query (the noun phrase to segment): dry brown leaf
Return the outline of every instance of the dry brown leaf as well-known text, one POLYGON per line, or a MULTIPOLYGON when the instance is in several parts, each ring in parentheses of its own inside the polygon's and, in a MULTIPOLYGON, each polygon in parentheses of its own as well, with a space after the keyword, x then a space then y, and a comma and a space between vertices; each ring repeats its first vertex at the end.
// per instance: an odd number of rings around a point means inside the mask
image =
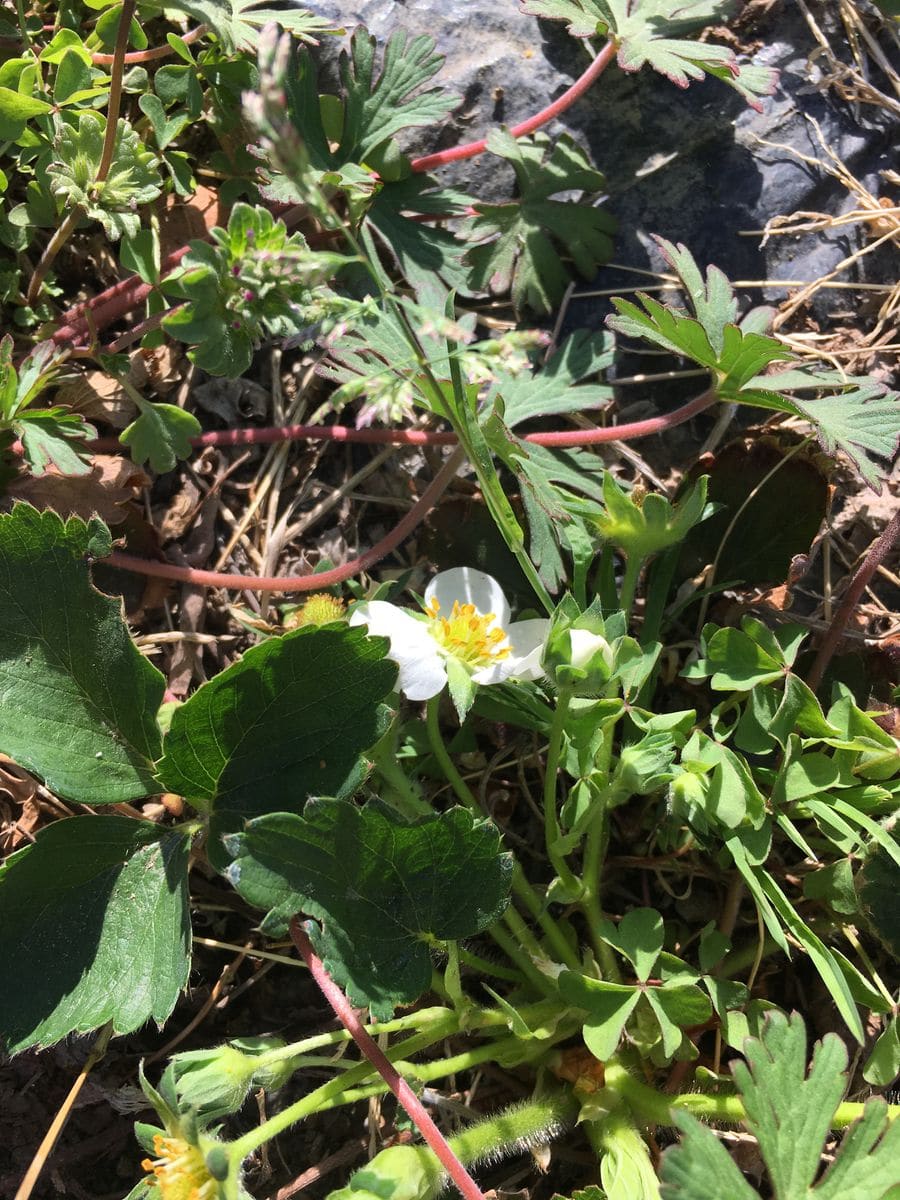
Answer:
POLYGON ((109 525, 120 524, 125 518, 125 507, 150 481, 143 471, 126 458, 116 455, 94 455, 90 473, 80 476, 64 476, 49 470, 41 477, 23 476, 14 481, 7 490, 7 497, 10 503, 16 500, 26 500, 40 510, 53 509, 64 517, 75 515, 87 520, 96 515, 100 517, 109 525))
POLYGON ((36 799, 38 783, 30 774, 4 755, 0 755, 0 851, 8 854, 24 842, 31 840, 40 821, 41 811, 36 799))
POLYGON ((218 191, 200 184, 187 202, 171 195, 157 206, 159 212, 161 252, 164 258, 177 249, 194 239, 204 238, 210 228, 222 222, 220 218, 218 191))

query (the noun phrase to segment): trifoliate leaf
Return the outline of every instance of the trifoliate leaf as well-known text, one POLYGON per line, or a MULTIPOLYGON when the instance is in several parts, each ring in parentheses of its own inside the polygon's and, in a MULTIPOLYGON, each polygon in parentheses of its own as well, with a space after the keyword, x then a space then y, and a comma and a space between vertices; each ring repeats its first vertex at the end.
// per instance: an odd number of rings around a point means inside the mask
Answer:
POLYGON ((757 97, 770 93, 777 82, 777 72, 763 67, 740 67, 731 51, 723 46, 684 40, 678 36, 721 23, 734 7, 733 0, 684 0, 680 4, 667 0, 525 0, 523 11, 536 16, 565 21, 572 36, 586 38, 598 35, 609 37, 617 43, 619 65, 625 71, 635 71, 647 65, 665 75, 676 85, 683 87, 709 73, 736 88, 754 108, 762 108, 757 97))
POLYGON ((499 834, 492 825, 457 807, 409 825, 393 812, 373 803, 361 809, 346 801, 319 799, 308 801, 302 816, 279 813, 251 820, 244 833, 227 838, 228 849, 236 857, 227 874, 239 893, 252 904, 269 911, 262 928, 271 933, 281 932, 294 914, 302 912, 315 917, 321 927, 311 933, 316 950, 332 977, 345 989, 352 1003, 368 1005, 376 1019, 389 1018, 396 1005, 412 1003, 427 988, 431 974, 430 939, 453 940, 478 934, 499 918, 507 904, 511 877, 511 858, 502 852, 499 834))
POLYGON ((472 268, 471 287, 500 294, 510 292, 516 309, 529 308, 538 313, 548 312, 561 299, 572 273, 560 258, 560 247, 571 259, 576 271, 589 280, 612 253, 611 235, 616 229, 615 219, 604 209, 589 204, 551 198, 558 193, 579 189, 594 196, 605 187, 604 176, 591 165, 583 150, 566 135, 554 143, 544 134, 516 140, 506 129, 490 132, 486 149, 510 162, 516 174, 519 199, 505 204, 478 204, 469 239, 480 243, 468 251, 467 259, 472 268))
POLYGON ((57 1041, 71 1032, 83 1033, 112 1021, 115 1034, 129 1033, 151 1018, 161 1024, 170 1014, 189 975, 191 934, 188 905, 187 868, 189 837, 184 832, 118 816, 82 817, 57 821, 38 834, 36 843, 13 855, 0 870, 0 955, 5 963, 15 963, 15 986, 0 988, 0 1033, 10 1052, 57 1041))
POLYGON ((178 461, 189 458, 193 448, 190 440, 201 433, 200 423, 194 415, 176 406, 163 403, 141 402, 139 417, 121 432, 119 440, 130 448, 133 461, 139 465, 149 462, 153 470, 162 473, 173 470, 178 461))
MULTIPOLYGON (((885 1103, 879 1099, 868 1101, 861 1118, 846 1132, 841 1147, 823 1176, 816 1181, 831 1125, 846 1084, 847 1050, 833 1033, 817 1044, 807 1070, 807 1035, 801 1018, 776 1012, 769 1016, 760 1038, 745 1042, 746 1062, 734 1066, 735 1081, 746 1110, 745 1124, 757 1140, 770 1178, 775 1200, 885 1200, 900 1183, 900 1122, 888 1123, 885 1103)), ((663 1200, 707 1200, 710 1196, 757 1200, 759 1194, 747 1183, 713 1132, 685 1112, 675 1117, 684 1139, 664 1154, 661 1167, 663 1200)))
POLYGON ((164 691, 164 677, 141 655, 129 637, 120 602, 93 589, 88 562, 111 552, 110 532, 98 519, 86 524, 74 516, 64 523, 52 510, 41 513, 21 502, 8 514, 0 515, 0 750, 42 778, 52 792, 80 802, 98 804, 122 802, 157 792, 152 765, 161 745, 155 717, 164 691))
POLYGON ((359 784, 362 768, 360 754, 377 741, 385 729, 381 704, 395 686, 396 666, 384 657, 387 641, 366 637, 365 629, 331 626, 303 628, 253 647, 239 661, 208 682, 175 711, 158 772, 165 788, 187 797, 198 809, 213 810, 216 817, 209 847, 212 857, 221 852, 218 831, 238 828, 243 818, 279 811, 299 811, 310 795, 343 793, 359 784))

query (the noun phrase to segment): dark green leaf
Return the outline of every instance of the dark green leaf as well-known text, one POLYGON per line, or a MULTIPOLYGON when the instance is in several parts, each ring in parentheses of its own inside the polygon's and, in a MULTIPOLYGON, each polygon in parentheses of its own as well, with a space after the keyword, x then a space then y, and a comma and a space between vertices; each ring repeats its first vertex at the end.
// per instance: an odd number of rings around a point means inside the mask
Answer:
POLYGON ((129 1033, 151 1018, 160 1023, 168 1017, 188 979, 190 951, 187 875, 189 839, 186 833, 118 816, 76 818, 58 821, 39 834, 36 843, 12 856, 0 871, 0 955, 5 963, 15 963, 15 985, 0 989, 0 1033, 11 1052, 54 1042, 72 1032, 83 1033, 112 1021, 115 1034, 129 1033))
POLYGON ((613 362, 613 339, 608 334, 579 330, 568 337, 550 358, 536 371, 515 376, 499 375, 496 387, 504 402, 503 419, 509 429, 530 418, 586 411, 609 403, 613 397, 613 387, 603 384, 583 384, 582 380, 606 370, 613 362))
POLYGON ((476 204, 478 215, 471 225, 471 239, 480 243, 468 251, 467 259, 472 268, 471 287, 499 294, 510 292, 517 311, 528 307, 538 313, 549 312, 561 298, 572 274, 561 258, 560 247, 570 257, 575 270, 588 280, 594 277, 598 267, 610 258, 615 221, 605 209, 584 203, 552 199, 556 193, 578 189, 594 195, 605 187, 605 181, 573 139, 565 136, 554 143, 544 134, 517 140, 506 130, 492 132, 487 138, 487 150, 511 162, 516 174, 520 199, 506 204, 476 204))
POLYGON ((322 926, 312 934, 315 947, 333 978, 345 988, 352 1003, 368 1005, 376 1018, 388 1018, 396 1005, 413 1003, 427 987, 432 973, 428 939, 453 940, 478 934, 499 918, 507 904, 512 870, 511 857, 502 853, 498 831, 459 807, 408 825, 392 812, 372 803, 361 810, 346 800, 309 800, 302 816, 277 813, 251 821, 244 832, 228 839, 228 850, 236 857, 228 873, 232 883, 249 902, 270 912, 263 926, 270 932, 281 932, 293 914, 303 912, 315 917, 322 926))
POLYGON ((385 657, 386 640, 367 637, 365 629, 339 626, 303 628, 253 647, 240 660, 207 683, 175 711, 158 772, 165 788, 183 795, 199 808, 240 818, 278 811, 300 810, 310 795, 340 793, 358 780, 361 753, 378 740, 384 727, 379 703, 393 690, 397 667, 385 657))
POLYGON ((56 794, 85 803, 118 803, 156 792, 151 762, 158 756, 160 740, 155 718, 165 689, 163 676, 139 653, 129 636, 120 601, 98 593, 91 584, 88 557, 102 557, 112 549, 108 529, 98 520, 86 524, 74 516, 64 523, 57 514, 20 504, 0 518, 0 750, 40 776, 56 794))

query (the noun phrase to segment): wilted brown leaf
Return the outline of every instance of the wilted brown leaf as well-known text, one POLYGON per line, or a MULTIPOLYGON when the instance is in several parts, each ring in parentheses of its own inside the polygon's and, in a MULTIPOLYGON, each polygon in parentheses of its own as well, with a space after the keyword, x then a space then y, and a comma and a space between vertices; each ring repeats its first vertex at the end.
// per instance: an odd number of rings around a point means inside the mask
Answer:
POLYGON ((116 455, 94 455, 90 473, 80 476, 64 476, 49 470, 41 477, 23 476, 17 479, 9 486, 5 500, 10 504, 16 500, 26 500, 40 510, 53 509, 65 518, 75 514, 87 521, 94 515, 101 517, 108 525, 120 524, 125 518, 125 507, 150 481, 143 471, 126 458, 116 455))

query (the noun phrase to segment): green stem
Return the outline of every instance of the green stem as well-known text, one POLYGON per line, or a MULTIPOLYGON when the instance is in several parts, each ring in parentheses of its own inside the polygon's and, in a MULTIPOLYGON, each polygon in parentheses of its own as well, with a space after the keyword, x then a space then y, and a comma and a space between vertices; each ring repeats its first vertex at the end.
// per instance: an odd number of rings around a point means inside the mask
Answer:
MULTIPOLYGON (((536 990, 559 1002, 559 994, 553 982, 539 970, 532 959, 522 948, 515 934, 511 936, 497 923, 488 931, 490 936, 536 990)), ((514 922, 513 918, 513 922, 506 920, 507 926, 514 922)))
POLYGON ((396 720, 370 753, 375 769, 389 790, 389 794, 381 797, 393 805, 402 816, 412 818, 431 815, 434 810, 422 794, 417 784, 409 778, 397 761, 397 736, 400 726, 396 720))
POLYGON ((568 893, 574 898, 581 893, 581 884, 556 847, 561 837, 557 808, 557 780, 566 720, 573 693, 568 689, 560 689, 549 736, 543 794, 544 828, 547 853, 556 872, 568 893))
POLYGON ((521 984, 522 980, 520 972, 502 965, 493 963, 472 952, 460 947, 459 956, 461 964, 482 974, 516 984, 521 984))
MULTIPOLYGON (((593 949, 606 981, 621 983, 621 973, 613 951, 600 935, 600 927, 604 917, 600 899, 602 870, 608 846, 609 835, 608 809, 604 800, 598 800, 597 809, 586 832, 582 865, 582 879, 583 893, 580 903, 586 919, 593 949)), ((598 785, 602 787, 609 777, 615 726, 616 722, 610 722, 604 732, 604 739, 595 761, 595 773, 598 778, 598 785)))
POLYGON ((557 960, 574 970, 580 970, 580 964, 576 950, 558 922, 549 913, 541 899, 525 876, 520 864, 515 861, 513 879, 513 892, 522 902, 534 920, 538 922, 545 937, 557 960))
POLYGON ((635 598, 639 578, 643 560, 636 556, 629 554, 625 561, 625 568, 619 599, 620 606, 625 615, 626 619, 630 617, 635 598))
MULTIPOLYGON (((746 1111, 741 1097, 735 1093, 714 1095, 702 1093, 685 1093, 674 1096, 665 1095, 634 1078, 616 1059, 605 1064, 605 1084, 622 1096, 638 1119, 645 1124, 668 1126, 673 1125, 673 1111, 686 1111, 703 1120, 734 1124, 742 1123, 746 1118, 746 1111)), ((857 1102, 843 1102, 837 1108, 831 1122, 831 1128, 840 1130, 862 1117, 865 1105, 857 1102)), ((887 1116, 890 1121, 900 1120, 900 1105, 887 1105, 887 1116)))
MULTIPOLYGON (((435 696, 426 703, 426 728, 429 744, 433 754, 458 799, 473 812, 480 813, 479 805, 474 795, 458 771, 449 754, 440 729, 439 710, 440 696, 435 696)), ((556 954, 570 966, 573 953, 562 932, 549 914, 545 913, 539 897, 534 892, 524 875, 518 863, 513 878, 514 889, 540 924, 556 954)), ((521 957, 513 960, 522 969, 521 957)), ((577 957, 574 965, 577 970, 577 957)))
MULTIPOLYGON (((324 1084, 230 1144, 229 1151, 232 1162, 237 1165, 256 1149, 306 1117, 317 1111, 322 1103, 338 1097, 354 1084, 361 1083, 376 1072, 372 1064, 365 1059, 324 1084)), ((391 1048, 385 1055, 393 1063, 430 1046, 456 1031, 459 1019, 452 1012, 442 1025, 435 1024, 429 1031, 408 1038, 391 1048)))
MULTIPOLYGON (((507 1067, 541 1059, 555 1043, 571 1038, 577 1029, 569 1023, 563 1023, 560 1028, 552 1037, 545 1040, 533 1039, 529 1042, 513 1035, 438 1061, 419 1064, 403 1063, 404 1069, 420 1083, 425 1084, 475 1067, 487 1062, 501 1062, 507 1067)), ((384 1094, 388 1089, 383 1080, 346 1091, 343 1095, 329 1098, 313 1111, 318 1113, 384 1094)))
POLYGON ((480 812, 478 803, 473 793, 455 766, 446 747, 440 728, 439 710, 440 694, 427 701, 426 708, 426 730, 430 747, 441 769, 461 803, 475 813, 480 812))

